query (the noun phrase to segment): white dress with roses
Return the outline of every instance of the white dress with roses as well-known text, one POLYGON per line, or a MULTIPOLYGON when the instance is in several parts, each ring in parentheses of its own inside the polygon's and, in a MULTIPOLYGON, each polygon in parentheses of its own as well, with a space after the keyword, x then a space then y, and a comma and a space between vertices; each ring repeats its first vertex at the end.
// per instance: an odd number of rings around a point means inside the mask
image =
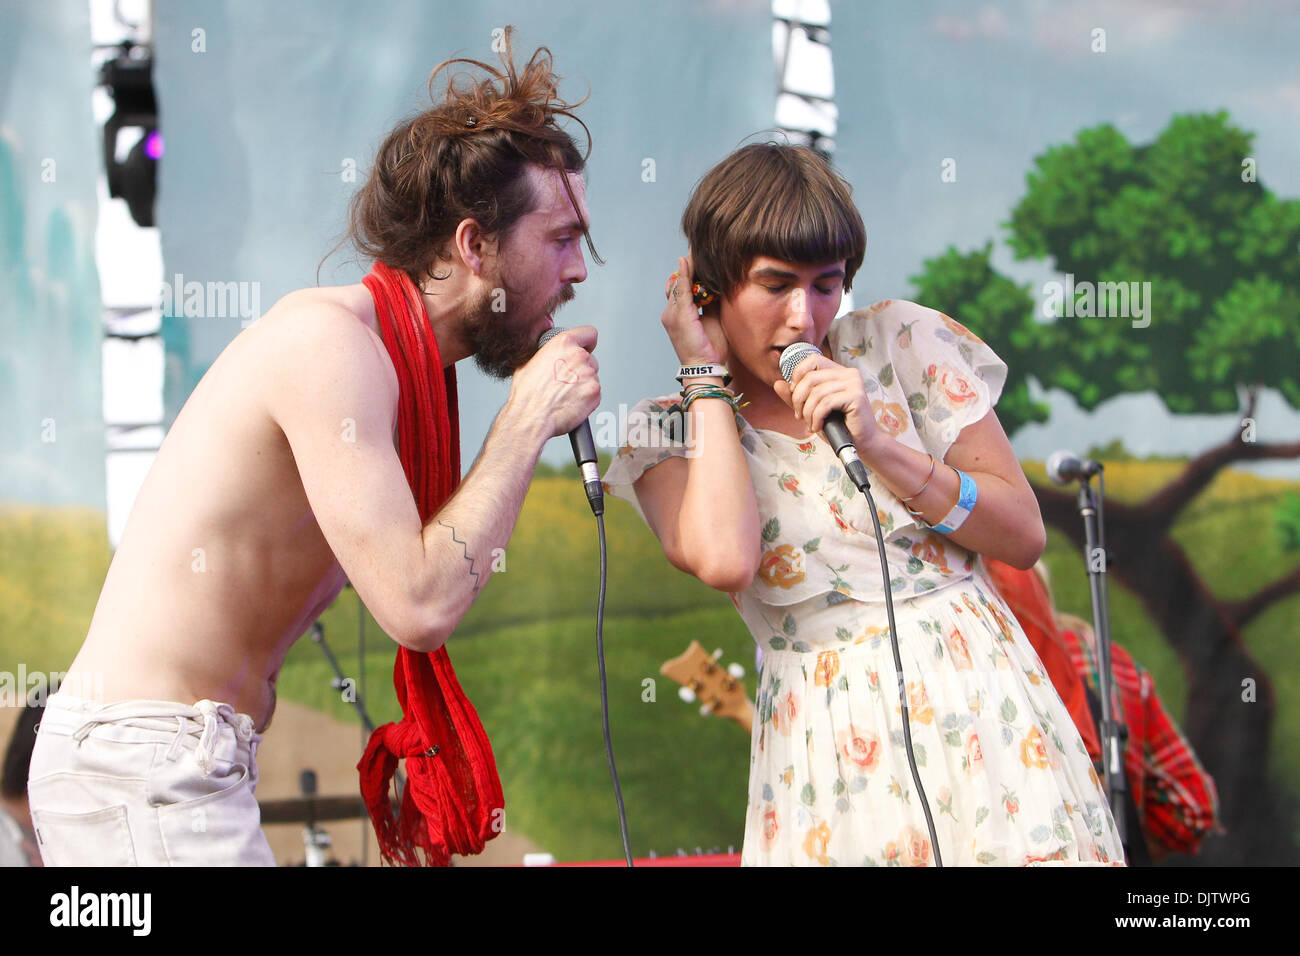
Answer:
MULTIPOLYGON (((869 510, 827 444, 751 427, 736 416, 764 527, 761 569, 749 589, 731 597, 761 650, 742 865, 930 865, 935 858, 905 749, 879 557, 869 510)), ((916 523, 882 481, 871 484, 886 546, 915 759, 945 865, 1122 862, 1120 840, 1084 744, 1023 631, 982 570, 977 556, 916 523)), ((887 300, 837 319, 828 333, 834 361, 861 369, 878 426, 902 443, 942 460, 962 428, 983 418, 999 397, 1007 367, 979 338, 945 315, 906 300, 887 300)), ((686 451, 674 398, 643 401, 636 409, 655 423, 619 450, 604 480, 607 491, 638 505, 632 485, 648 467, 686 451)))

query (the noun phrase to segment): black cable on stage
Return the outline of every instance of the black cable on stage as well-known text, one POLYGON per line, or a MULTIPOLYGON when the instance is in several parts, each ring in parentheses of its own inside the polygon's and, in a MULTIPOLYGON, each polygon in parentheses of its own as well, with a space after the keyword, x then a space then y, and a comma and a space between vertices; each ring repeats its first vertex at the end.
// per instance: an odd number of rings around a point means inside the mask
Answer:
MULTIPOLYGON (((600 570, 597 615, 596 644, 601 696, 603 731, 607 758, 617 804, 620 828, 627 865, 633 867, 624 806, 612 748, 603 642, 603 624, 607 579, 607 564, 606 541, 603 519, 604 508, 602 487, 599 478, 596 453, 588 421, 584 421, 569 433, 569 439, 590 508, 597 521, 600 570)), ((556 325, 542 333, 537 344, 539 349, 553 338, 566 330, 556 325)))
POLYGON ((616 799, 621 834, 627 866, 634 866, 631 853, 624 804, 612 749, 603 640, 603 622, 607 580, 607 562, 606 541, 603 517, 599 512, 596 516, 598 530, 600 577, 597 613, 596 645, 600 684, 603 730, 607 759, 616 799))
MULTIPOLYGON (((364 700, 365 690, 365 624, 366 610, 359 594, 353 588, 354 594, 357 598, 358 610, 358 696, 364 700)), ((368 867, 368 854, 370 826, 369 813, 364 813, 361 818, 361 866, 368 867)), ((368 744, 368 738, 363 725, 361 747, 363 754, 368 744)))
POLYGON ((884 581, 884 590, 891 644, 896 671, 905 747, 914 784, 920 796, 920 802, 924 813, 937 867, 943 866, 937 835, 928 801, 926 797, 915 760, 910 730, 910 717, 892 600, 892 588, 882 532, 875 503, 870 491, 869 483, 864 478, 858 489, 865 495, 870 510, 876 538, 884 581))

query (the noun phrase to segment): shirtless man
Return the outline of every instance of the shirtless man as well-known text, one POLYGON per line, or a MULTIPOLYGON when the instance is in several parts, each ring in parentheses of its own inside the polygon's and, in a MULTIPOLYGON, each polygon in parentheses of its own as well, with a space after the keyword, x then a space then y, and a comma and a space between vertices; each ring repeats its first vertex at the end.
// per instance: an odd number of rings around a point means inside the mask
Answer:
MULTIPOLYGON (((397 452, 398 378, 377 326, 374 301, 365 284, 294 291, 230 343, 200 381, 170 430, 136 500, 82 647, 63 686, 96 689, 96 701, 52 695, 33 759, 28 791, 45 863, 274 863, 260 831, 254 797, 256 744, 272 719, 277 674, 288 650, 349 580, 384 631, 405 648, 427 653, 440 649, 480 591, 494 549, 507 545, 543 444, 587 418, 599 403, 594 328, 575 328, 536 350, 536 341, 587 274, 581 244, 589 219, 577 149, 558 151, 562 169, 518 158, 516 133, 474 131, 515 159, 510 183, 470 183, 462 208, 483 207, 475 188, 523 196, 514 219, 449 215, 424 260, 423 302, 444 367, 473 355, 492 375, 513 375, 509 395, 468 475, 453 497, 423 527, 397 452), (483 574, 467 575, 465 553, 446 525, 454 528, 483 574), (571 374, 553 373, 562 360, 571 374)), ((410 123, 446 124, 455 103, 429 111, 391 133, 357 202, 364 206, 394 184, 379 182, 379 171, 404 162, 410 123)), ((374 229, 361 230, 371 249, 383 243, 374 229)), ((455 170, 439 174, 454 187, 455 170)))

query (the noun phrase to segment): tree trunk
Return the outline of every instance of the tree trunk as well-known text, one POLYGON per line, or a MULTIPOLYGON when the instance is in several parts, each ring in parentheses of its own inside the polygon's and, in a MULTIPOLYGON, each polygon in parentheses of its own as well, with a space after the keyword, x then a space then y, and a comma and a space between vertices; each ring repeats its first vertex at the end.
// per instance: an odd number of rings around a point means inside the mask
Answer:
MULTIPOLYGON (((1274 790, 1268 764, 1269 746, 1276 705, 1270 681, 1251 657, 1232 618, 1199 578, 1180 546, 1166 533, 1167 525, 1144 508, 1108 501, 1106 505, 1107 571, 1137 596, 1182 662, 1187 678, 1187 709, 1181 724, 1203 765, 1213 777, 1218 790, 1222 823, 1228 833, 1207 839, 1196 862, 1206 865, 1294 865, 1297 860, 1290 809, 1274 790), (1254 680, 1254 700, 1247 703, 1243 681, 1254 680)), ((1084 546, 1083 524, 1073 494, 1035 487, 1045 522, 1065 533, 1082 552, 1084 546)))

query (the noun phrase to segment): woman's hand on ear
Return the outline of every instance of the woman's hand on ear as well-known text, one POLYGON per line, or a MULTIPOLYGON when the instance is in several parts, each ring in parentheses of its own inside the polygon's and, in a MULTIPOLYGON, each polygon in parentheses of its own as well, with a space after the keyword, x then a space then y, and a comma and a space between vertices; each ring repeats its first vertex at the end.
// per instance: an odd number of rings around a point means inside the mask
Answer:
POLYGON ((661 320, 682 364, 725 364, 728 356, 727 343, 717 313, 716 303, 706 308, 703 317, 693 300, 692 289, 694 280, 692 263, 689 255, 678 259, 678 276, 669 282, 668 301, 661 320))

